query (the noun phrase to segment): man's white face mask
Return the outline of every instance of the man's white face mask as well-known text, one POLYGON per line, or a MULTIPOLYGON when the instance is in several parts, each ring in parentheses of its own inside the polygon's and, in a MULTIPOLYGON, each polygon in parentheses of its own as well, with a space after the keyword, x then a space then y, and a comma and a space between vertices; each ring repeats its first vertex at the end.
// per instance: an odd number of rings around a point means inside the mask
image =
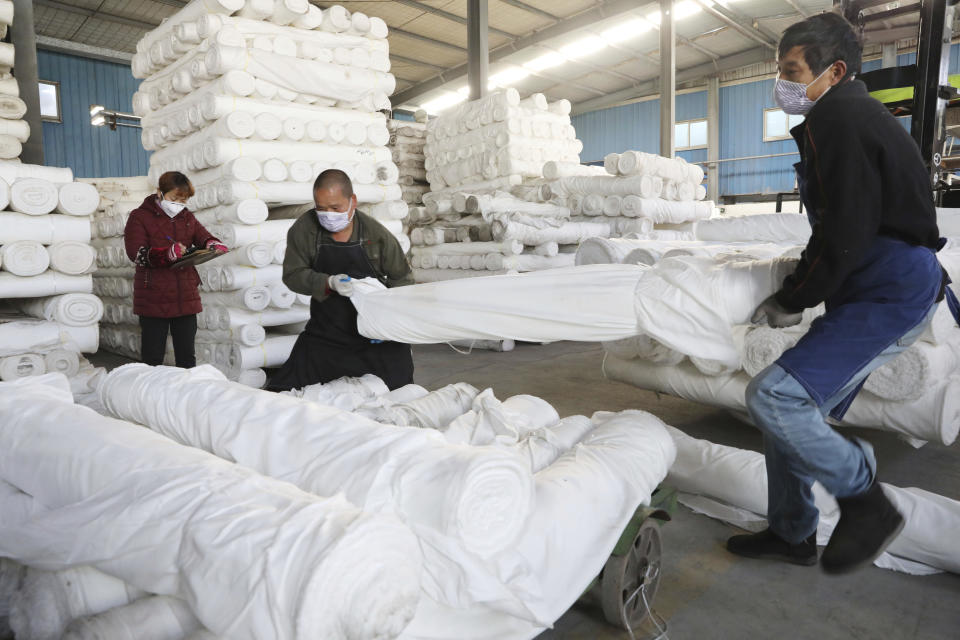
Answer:
POLYGON ((811 100, 807 95, 807 89, 831 69, 831 64, 809 84, 785 80, 777 76, 774 93, 774 97, 776 102, 787 115, 806 115, 812 108, 832 87, 828 87, 816 100, 811 100))
POLYGON ((316 210, 320 225, 329 232, 334 233, 341 231, 348 226, 352 218, 355 208, 351 206, 347 212, 324 211, 316 210))

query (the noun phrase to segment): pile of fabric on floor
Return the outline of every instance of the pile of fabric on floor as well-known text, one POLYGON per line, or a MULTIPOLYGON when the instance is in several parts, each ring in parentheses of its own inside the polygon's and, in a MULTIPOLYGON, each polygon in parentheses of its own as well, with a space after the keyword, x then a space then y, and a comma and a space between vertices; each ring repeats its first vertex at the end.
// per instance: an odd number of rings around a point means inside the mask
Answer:
MULTIPOLYGON (((22 144, 26 142, 30 136, 30 126, 23 118, 27 110, 26 104, 20 97, 19 85, 12 73, 15 60, 15 46, 8 42, 0 42, 0 160, 11 160, 19 158, 22 151, 22 144)), ((5 40, 9 27, 13 24, 14 14, 14 5, 12 0, 0 0, 0 40, 5 40)))
POLYGON ((673 441, 661 421, 641 411, 560 418, 548 402, 527 395, 498 400, 492 392, 457 383, 432 392, 412 384, 389 393, 379 378, 344 379, 283 394, 249 389, 205 365, 191 370, 133 364, 115 369, 99 386, 100 413, 75 404, 61 377, 50 376, 4 384, 0 399, 0 499, 0 555, 17 561, 0 563, 0 618, 8 614, 18 638, 277 638, 531 638, 550 625, 577 599, 603 566, 628 521, 665 476, 676 455, 673 441), (231 525, 230 540, 223 540, 223 524, 231 525))
POLYGON ((426 113, 421 110, 415 114, 421 118, 417 121, 406 121, 391 119, 387 122, 390 138, 389 145, 393 162, 397 165, 399 172, 398 182, 401 186, 402 198, 410 207, 423 206, 423 194, 430 190, 426 175, 424 149, 426 141, 426 113))
POLYGON ((91 244, 91 214, 99 204, 97 191, 89 185, 74 181, 70 168, 54 168, 0 160, 0 379, 5 381, 52 372, 61 372, 82 387, 89 381, 91 368, 80 354, 97 352, 99 337, 98 323, 103 313, 103 304, 93 293, 92 273, 96 268, 96 253, 91 244))
POLYGON ((389 98, 396 84, 390 70, 386 25, 381 19, 335 6, 322 9, 304 0, 194 0, 140 40, 132 65, 134 76, 144 80, 134 98, 134 111, 142 117, 144 148, 153 151, 149 176, 154 183, 164 171, 177 170, 188 174, 198 191, 189 205, 209 230, 234 250, 254 240, 273 242, 283 239, 292 214, 305 211, 313 200, 312 183, 318 174, 329 167, 343 170, 351 177, 361 209, 382 223, 408 248, 402 221, 408 215, 390 149, 385 115, 377 111, 390 108, 389 98))
MULTIPOLYGON (((694 438, 668 426, 677 448, 677 456, 665 482, 680 491, 680 502, 696 511, 748 530, 759 531, 766 528, 767 492, 767 479, 764 456, 758 452, 738 449, 694 438)), ((905 516, 906 527, 874 563, 878 567, 920 575, 946 571, 960 574, 960 547, 956 544, 954 532, 960 528, 960 502, 919 488, 902 488, 884 483, 883 490, 905 516)), ((825 545, 838 521, 839 509, 835 500, 816 482, 813 486, 813 495, 820 514, 817 535, 818 545, 825 545)))

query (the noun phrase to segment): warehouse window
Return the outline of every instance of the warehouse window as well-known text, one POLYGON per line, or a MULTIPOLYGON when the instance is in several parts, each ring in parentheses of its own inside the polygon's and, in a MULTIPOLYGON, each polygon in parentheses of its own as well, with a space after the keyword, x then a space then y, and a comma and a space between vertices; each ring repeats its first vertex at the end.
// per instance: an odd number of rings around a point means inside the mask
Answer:
POLYGON ((707 148, 707 120, 701 119, 675 123, 675 150, 684 150, 707 148))
POLYGON ((780 109, 774 108, 764 110, 764 119, 763 140, 764 142, 790 139, 790 129, 803 122, 804 117, 800 115, 788 115, 780 109))
POLYGON ((45 81, 40 80, 39 85, 40 109, 41 117, 43 121, 60 123, 62 121, 60 105, 60 86, 59 82, 45 81))

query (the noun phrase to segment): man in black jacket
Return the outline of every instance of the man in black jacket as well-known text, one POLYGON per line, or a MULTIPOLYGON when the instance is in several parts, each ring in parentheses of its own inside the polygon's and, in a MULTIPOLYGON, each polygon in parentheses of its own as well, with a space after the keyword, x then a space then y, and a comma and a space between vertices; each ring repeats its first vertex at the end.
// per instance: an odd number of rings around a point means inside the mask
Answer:
POLYGON ((749 412, 764 436, 768 484, 768 529, 757 534, 732 537, 726 545, 731 552, 748 557, 775 558, 806 565, 816 564, 818 513, 810 489, 816 480, 837 499, 842 514, 819 563, 830 574, 851 571, 872 562, 898 534, 905 522, 876 481, 876 463, 869 443, 840 436, 826 422, 827 415, 839 420, 871 371, 890 361, 916 340, 929 323, 948 282, 934 255, 940 244, 930 178, 916 144, 883 105, 869 96, 863 83, 853 78, 860 69, 861 48, 852 26, 841 17, 831 13, 815 16, 787 28, 777 48, 779 73, 775 87, 775 99, 787 114, 806 115, 805 121, 791 131, 802 157, 796 167, 801 196, 811 219, 812 235, 794 273, 757 310, 752 321, 783 327, 799 324, 803 310, 825 303, 827 309, 795 347, 750 382, 746 399, 749 412))

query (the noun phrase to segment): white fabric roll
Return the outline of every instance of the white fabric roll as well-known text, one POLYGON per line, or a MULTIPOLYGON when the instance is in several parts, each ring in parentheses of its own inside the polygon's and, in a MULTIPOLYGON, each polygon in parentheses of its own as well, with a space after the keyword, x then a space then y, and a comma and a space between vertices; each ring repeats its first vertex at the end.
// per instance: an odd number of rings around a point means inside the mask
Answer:
MULTIPOLYGON (((30 136, 30 127, 28 123, 22 119, 14 120, 0 119, 0 135, 9 136, 15 138, 21 143, 26 143, 30 136)), ((12 46, 6 43, 0 43, 0 45, 12 46)), ((2 47, 0 47, 0 55, 2 55, 2 47)))
POLYGON ((292 291, 281 282, 277 282, 266 286, 270 295, 270 306, 280 309, 289 309, 297 302, 297 294, 292 291))
POLYGON ((67 241, 54 244, 47 248, 50 269, 68 275, 82 275, 94 271, 96 267, 96 252, 93 247, 85 243, 74 241, 67 241))
POLYGON ((544 162, 543 169, 543 176, 549 180, 554 180, 562 177, 575 176, 604 175, 606 172, 603 167, 597 167, 568 162, 551 161, 544 162))
POLYGON ((60 373, 70 378, 77 375, 80 370, 79 354, 75 351, 64 349, 56 349, 44 354, 44 358, 45 368, 47 372, 54 373, 60 373))
POLYGON ((91 215, 99 207, 100 199, 99 194, 93 185, 79 182, 73 182, 60 185, 58 193, 58 204, 56 208, 57 213, 79 216, 91 215))
POLYGON ((103 315, 104 306, 102 301, 98 297, 88 293, 71 293, 56 296, 24 299, 17 306, 23 312, 33 317, 71 326, 87 326, 97 324, 103 315))
POLYGON ((19 178, 12 184, 10 194, 10 208, 17 212, 30 215, 42 215, 49 214, 57 208, 59 201, 58 191, 55 185, 49 181, 38 178, 19 178))
POLYGON ((249 324, 225 329, 202 329, 198 330, 196 338, 197 342, 237 342, 245 346, 256 346, 263 343, 266 337, 266 333, 264 327, 260 325, 249 324))
POLYGON ((55 295, 63 293, 92 293, 93 285, 91 275, 75 276, 64 275, 49 270, 41 274, 27 278, 4 273, 0 273, 0 298, 29 298, 55 295))
POLYGON ((743 368, 751 377, 756 375, 772 364, 788 349, 792 348, 806 331, 807 327, 782 329, 760 326, 738 327, 738 333, 742 332, 744 336, 743 340, 742 363, 743 368))
POLYGON ((920 341, 911 346, 892 360, 870 374, 864 385, 864 389, 885 400, 908 402, 918 400, 929 388, 958 371, 958 359, 957 352, 952 346, 944 345, 936 346, 920 341))
POLYGON ((204 304, 215 305, 234 306, 259 312, 269 306, 271 297, 270 292, 266 287, 262 286, 252 286, 232 291, 202 293, 201 298, 204 304))
POLYGON ((251 267, 264 267, 270 265, 273 261, 273 256, 274 244, 266 241, 259 241, 238 247, 217 259, 217 266, 238 265, 243 265, 251 267))
POLYGON ((5 95, 0 97, 0 117, 9 120, 15 120, 23 118, 27 110, 26 104, 18 97, 5 95))
POLYGON ((273 264, 260 268, 253 268, 240 265, 227 265, 220 269, 221 291, 232 291, 258 285, 265 285, 280 282, 282 278, 282 266, 273 264))
POLYGON ((232 308, 220 308, 222 325, 220 328, 227 329, 248 324, 257 324, 268 327, 293 324, 309 320, 310 314, 309 307, 296 305, 288 309, 268 308, 260 312, 253 312, 245 310, 232 308))
POLYGON ((168 640, 172 638, 182 638, 203 628, 185 601, 167 596, 149 596, 98 614, 73 620, 67 627, 63 635, 63 640, 168 640))
POLYGON ((251 244, 255 242, 275 242, 286 239, 286 233, 296 220, 270 220, 254 225, 220 224, 208 229, 230 247, 237 247, 251 244))
MULTIPOLYGON (((36 384, 18 386, 16 393, 0 392, 2 477, 50 510, 24 521, 0 523, 0 553, 43 568, 58 568, 77 563, 109 568, 116 577, 152 593, 182 597, 207 629, 237 640, 330 637, 343 633, 361 638, 392 637, 400 633, 416 609, 420 568, 415 539, 401 523, 386 515, 367 516, 341 498, 321 498, 146 430, 134 428, 73 404, 68 390, 36 384), (103 522, 128 523, 128 536, 103 536, 103 522), (35 472, 51 463, 76 472, 51 479, 35 472), (223 544, 223 517, 231 523, 231 544, 223 544)), ((209 366, 191 370, 205 387, 212 382, 209 366)))
POLYGON ((271 158, 266 160, 262 164, 263 178, 270 182, 282 182, 288 179, 288 170, 286 165, 280 158, 271 158))
POLYGON ((606 341, 602 344, 607 352, 627 360, 643 360, 654 364, 666 366, 678 364, 684 360, 684 354, 680 353, 645 335, 639 335, 615 341, 606 341))
POLYGON ((50 167, 9 161, 0 162, 0 178, 11 185, 20 178, 35 178, 58 184, 73 182, 74 178, 72 170, 68 168, 50 167))
POLYGON ((696 224, 695 231, 696 239, 716 241, 750 241, 798 244, 805 245, 809 239, 811 231, 806 215, 781 213, 701 220, 696 224))
POLYGON ((17 355, 4 357, 0 361, 0 380, 7 381, 11 381, 27 377, 43 375, 46 371, 46 365, 43 356, 37 354, 27 353, 17 355))
POLYGON ((38 242, 30 240, 23 240, 3 245, 0 249, 0 263, 5 271, 17 276, 38 276, 47 270, 50 264, 50 256, 46 248, 38 242))

